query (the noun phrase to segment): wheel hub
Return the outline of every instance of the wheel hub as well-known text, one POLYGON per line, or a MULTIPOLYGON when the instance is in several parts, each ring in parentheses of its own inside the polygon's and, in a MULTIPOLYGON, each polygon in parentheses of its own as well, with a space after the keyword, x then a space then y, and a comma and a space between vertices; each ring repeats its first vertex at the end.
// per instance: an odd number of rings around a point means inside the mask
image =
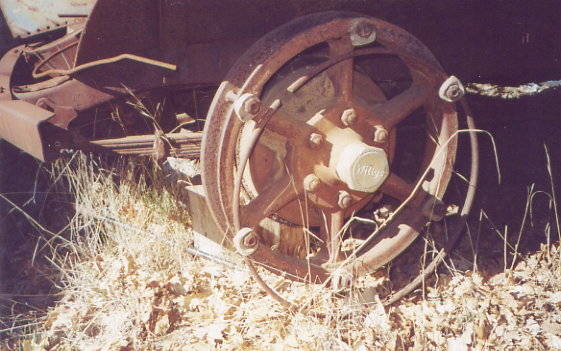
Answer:
MULTIPOLYGON (((378 190, 389 174, 389 160, 393 152, 395 133, 390 132, 385 143, 377 145, 374 137, 375 131, 364 116, 358 115, 349 103, 341 100, 333 86, 332 77, 323 72, 294 93, 284 97, 280 112, 284 115, 273 117, 255 149, 244 176, 243 186, 248 198, 253 198, 286 172, 290 174, 296 184, 306 190, 308 200, 316 206, 305 209, 310 225, 320 225, 322 216, 319 209, 332 210, 342 208, 339 203, 339 194, 343 191, 348 193, 349 213, 359 208, 362 201, 378 190), (284 124, 287 119, 297 121, 298 128, 291 130, 284 124)), ((354 71, 355 83, 352 96, 372 106, 387 100, 378 86, 364 74, 354 71)), ((270 104, 276 97, 281 96, 294 81, 303 74, 302 69, 296 69, 270 86, 263 100, 265 105, 270 104)), ((287 206, 277 214, 290 223, 302 224, 302 206, 295 200, 291 205, 287 206)), ((248 138, 252 127, 247 124, 240 135, 241 149, 248 138)))
POLYGON ((372 193, 379 189, 389 174, 389 165, 386 153, 383 149, 376 147, 370 146, 361 142, 357 142, 345 146, 336 165, 336 172, 340 180, 342 181, 352 190, 368 193, 372 193))

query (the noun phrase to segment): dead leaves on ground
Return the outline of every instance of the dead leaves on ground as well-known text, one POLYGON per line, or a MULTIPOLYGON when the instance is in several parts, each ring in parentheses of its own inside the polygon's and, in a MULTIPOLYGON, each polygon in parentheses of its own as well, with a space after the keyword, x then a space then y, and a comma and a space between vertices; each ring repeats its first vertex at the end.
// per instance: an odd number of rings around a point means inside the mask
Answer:
POLYGON ((128 191, 118 192, 112 186, 94 188, 96 193, 86 197, 87 187, 82 187, 79 205, 94 211, 101 209, 112 212, 120 220, 151 234, 98 223, 88 218, 75 217, 81 236, 98 240, 76 242, 77 259, 64 263, 64 298, 48 313, 43 329, 29 349, 58 350, 285 350, 342 350, 346 351, 385 350, 501 350, 517 349, 540 350, 561 349, 561 252, 557 246, 543 247, 539 252, 523 259, 514 270, 486 278, 476 272, 441 274, 435 287, 428 283, 424 298, 419 294, 386 309, 382 306, 375 287, 387 284, 387 275, 381 272, 364 279, 366 290, 359 287, 346 296, 334 296, 327 288, 290 282, 266 272, 262 274, 270 286, 276 286, 285 297, 306 309, 289 314, 260 290, 243 267, 231 268, 190 256, 182 249, 192 241, 183 224, 155 216, 152 209, 160 200, 151 197, 148 202, 132 200, 128 191), (94 195, 104 203, 92 201, 94 195))
MULTIPOLYGON (((114 349, 182 349, 188 346, 196 350, 222 349, 231 350, 391 350, 400 349, 429 350, 561 349, 561 293, 557 290, 561 283, 561 272, 555 270, 544 255, 537 254, 528 258, 513 271, 484 280, 479 274, 456 275, 447 283, 428 290, 425 300, 407 301, 388 309, 377 303, 366 305, 354 303, 352 299, 319 297, 322 288, 285 283, 285 294, 307 302, 310 295, 319 294, 311 303, 312 310, 324 312, 321 317, 303 313, 287 314, 268 297, 257 290, 246 271, 231 269, 204 261, 193 260, 177 271, 158 272, 148 271, 132 257, 101 260, 103 268, 96 277, 98 284, 87 291, 69 291, 65 299, 49 313, 45 327, 48 342, 43 343, 44 349, 68 349, 70 340, 83 350, 114 349)), ((559 259, 559 252, 555 248, 549 252, 559 259)), ((271 282, 279 277, 269 276, 271 282)))

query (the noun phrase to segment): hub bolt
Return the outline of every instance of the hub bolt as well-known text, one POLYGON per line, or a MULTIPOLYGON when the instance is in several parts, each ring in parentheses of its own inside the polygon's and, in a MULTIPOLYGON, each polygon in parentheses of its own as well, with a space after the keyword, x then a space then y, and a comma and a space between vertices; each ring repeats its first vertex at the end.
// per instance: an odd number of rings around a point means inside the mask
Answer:
POLYGON ((249 235, 245 237, 243 243, 246 247, 251 248, 255 247, 258 244, 257 239, 255 236, 256 235, 249 235))
POLYGON ((234 236, 233 243, 235 248, 237 252, 241 255, 246 257, 252 255, 258 248, 259 244, 259 240, 254 231, 250 228, 243 228, 234 236))
POLYGON ((349 207, 350 206, 352 202, 352 198, 350 194, 348 192, 344 191, 339 191, 338 202, 338 204, 341 209, 345 209, 349 207))
POLYGON ((254 119, 261 109, 261 102, 259 98, 253 94, 245 93, 237 99, 234 103, 234 110, 241 121, 248 121, 254 119))
POLYGON ((344 110, 341 116, 341 120, 343 124, 343 125, 348 126, 352 125, 356 120, 357 118, 356 112, 355 110, 351 108, 351 109, 344 110))
POLYGON ((323 143, 324 139, 323 135, 322 135, 318 133, 311 133, 309 137, 309 142, 311 147, 313 148, 317 148, 323 143))
POLYGON ((252 115, 256 115, 260 110, 261 106, 261 103, 258 98, 254 96, 247 100, 244 104, 244 108, 246 112, 252 115))
POLYGON ((439 89, 439 95, 442 100, 453 103, 461 99, 465 94, 465 88, 462 83, 458 78, 454 76, 450 76, 449 78, 444 81, 439 89))
POLYGON ((370 44, 376 40, 376 33, 375 26, 371 23, 363 19, 357 19, 351 23, 350 33, 350 37, 352 45, 357 46, 362 46, 370 44))
POLYGON ((460 87, 457 85, 451 85, 446 91, 446 95, 449 99, 454 100, 458 99, 460 97, 461 93, 460 87))
POLYGON ((303 181, 304 189, 308 192, 312 192, 316 191, 321 183, 320 179, 315 175, 314 174, 310 174, 305 177, 303 181))
POLYGON ((377 125, 373 128, 375 128, 374 135, 374 141, 381 144, 386 143, 388 138, 388 132, 384 127, 380 125, 377 125))
POLYGON ((372 34, 374 30, 374 26, 371 24, 367 22, 364 21, 357 24, 356 29, 356 34, 361 37, 367 39, 365 38, 369 38, 372 34))
POLYGON ((387 205, 385 205, 381 207, 374 211, 373 215, 376 222, 380 224, 386 221, 391 215, 394 209, 387 205))

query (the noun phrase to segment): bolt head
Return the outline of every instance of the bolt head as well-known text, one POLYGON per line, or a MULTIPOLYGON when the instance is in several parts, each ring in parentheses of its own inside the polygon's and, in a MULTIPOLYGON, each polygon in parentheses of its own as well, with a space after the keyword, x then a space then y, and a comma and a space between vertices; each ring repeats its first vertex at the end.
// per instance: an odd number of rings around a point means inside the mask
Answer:
POLYGON ((311 133, 309 139, 310 145, 312 148, 316 148, 320 146, 323 143, 324 139, 323 135, 322 135, 318 133, 311 133))
POLYGON ((465 94, 465 88, 462 83, 458 78, 454 76, 450 76, 443 82, 439 89, 439 96, 442 100, 453 103, 461 99, 465 94))
POLYGON ((369 38, 372 34, 374 30, 374 26, 370 23, 364 21, 359 23, 356 27, 356 34, 361 37, 364 38, 369 38))
POLYGON ((239 254, 246 257, 252 255, 258 248, 259 244, 259 240, 254 231, 250 228, 242 228, 236 234, 233 239, 234 247, 239 254))
POLYGON ((305 177, 303 182, 304 188, 307 192, 313 192, 317 190, 321 183, 320 179, 315 175, 314 174, 310 174, 305 177))
POLYGON ((261 103, 259 99, 257 97, 253 96, 246 100, 244 104, 244 109, 248 114, 255 115, 260 112, 261 107, 261 103))
POLYGON ((350 37, 352 45, 357 46, 362 46, 370 44, 376 40, 376 30, 375 25, 364 19, 359 18, 351 22, 350 33, 350 37))
POLYGON ((259 98, 253 94, 249 93, 245 93, 234 101, 234 110, 240 120, 244 122, 251 120, 258 114, 261 109, 261 102, 259 98))
POLYGON ((374 140, 377 143, 386 143, 388 139, 388 132, 383 126, 379 125, 377 125, 376 127, 375 125, 374 140))
POLYGON ((343 124, 343 125, 348 126, 352 125, 356 120, 357 119, 357 115, 355 110, 351 108, 344 111, 343 112, 341 116, 341 120, 343 124))
POLYGON ((446 91, 446 96, 451 99, 457 99, 461 94, 461 90, 459 86, 455 84, 450 86, 449 86, 447 90, 446 91))
POLYGON ((252 248, 257 245, 257 240, 255 236, 256 235, 247 235, 244 239, 243 241, 244 245, 248 248, 252 248))
POLYGON ((379 215, 384 218, 390 217, 389 216, 391 212, 390 208, 386 206, 382 206, 382 207, 378 209, 379 215))
POLYGON ((348 192, 344 191, 340 191, 338 197, 338 204, 341 209, 345 209, 347 208, 351 205, 352 201, 352 197, 351 196, 348 192))

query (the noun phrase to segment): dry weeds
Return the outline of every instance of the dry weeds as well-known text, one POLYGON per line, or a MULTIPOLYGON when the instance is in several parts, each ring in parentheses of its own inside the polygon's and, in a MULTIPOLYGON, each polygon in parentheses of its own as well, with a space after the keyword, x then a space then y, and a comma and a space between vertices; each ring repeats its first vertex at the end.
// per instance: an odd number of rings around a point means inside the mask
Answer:
POLYGON ((51 263, 60 269, 63 297, 47 314, 42 326, 20 343, 24 350, 380 350, 561 349, 561 251, 558 245, 543 245, 541 250, 527 257, 521 257, 514 268, 487 278, 475 271, 442 270, 435 280, 426 283, 425 295, 410 297, 391 307, 383 307, 378 296, 387 289, 388 277, 384 270, 364 280, 350 292, 337 296, 321 286, 290 282, 278 276, 262 271, 264 278, 288 299, 303 307, 300 312, 288 313, 257 288, 250 275, 242 266, 232 267, 193 256, 185 250, 192 242, 188 216, 183 205, 175 201, 173 189, 153 186, 160 175, 148 178, 130 171, 116 182, 113 172, 100 170, 93 162, 82 159, 71 167, 62 167, 63 176, 68 178, 76 200, 76 214, 72 220, 69 240, 57 247, 51 263))

